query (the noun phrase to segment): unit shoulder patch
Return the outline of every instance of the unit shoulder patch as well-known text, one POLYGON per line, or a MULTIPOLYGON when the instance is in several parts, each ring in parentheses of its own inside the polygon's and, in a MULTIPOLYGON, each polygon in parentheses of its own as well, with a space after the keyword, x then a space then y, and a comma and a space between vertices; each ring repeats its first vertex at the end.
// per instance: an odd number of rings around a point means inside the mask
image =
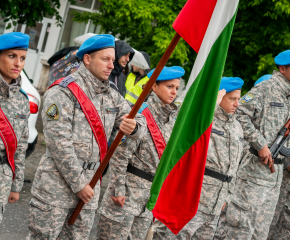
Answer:
POLYGON ((241 103, 246 103, 251 101, 255 98, 254 97, 253 95, 248 93, 248 94, 245 95, 242 99, 241 103))
POLYGON ((124 135, 119 144, 120 145, 124 143, 126 140, 128 138, 124 135))
POLYGON ((176 108, 180 108, 181 104, 180 102, 174 102, 174 104, 178 107, 176 108))
POLYGON ((54 120, 58 120, 59 118, 59 110, 57 106, 55 105, 57 104, 52 104, 48 109, 46 112, 47 116, 52 119, 54 120))

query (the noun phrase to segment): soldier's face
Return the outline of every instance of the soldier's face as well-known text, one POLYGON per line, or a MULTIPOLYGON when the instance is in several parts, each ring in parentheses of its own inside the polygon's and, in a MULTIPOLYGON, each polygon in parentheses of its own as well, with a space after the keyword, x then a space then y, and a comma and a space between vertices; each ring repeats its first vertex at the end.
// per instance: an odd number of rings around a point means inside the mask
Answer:
POLYGON ((27 51, 23 50, 16 50, 10 49, 8 50, 2 50, 0 54, 0 73, 4 80, 10 84, 12 80, 12 79, 16 79, 20 74, 24 66, 26 57, 27 51))
POLYGON ((178 89, 179 89, 180 81, 179 79, 172 79, 174 80, 160 81, 159 80, 158 84, 154 83, 154 84, 152 87, 152 88, 155 93, 163 103, 164 104, 169 104, 173 102, 173 101, 176 97, 178 89))
POLYGON ((114 66, 113 64, 115 60, 115 49, 113 48, 108 48, 93 53, 91 54, 85 54, 83 58, 83 61, 86 67, 95 77, 101 81, 109 80, 108 79, 114 66))
POLYGON ((239 105, 239 101, 241 93, 241 90, 234 90, 234 91, 227 93, 226 93, 221 102, 220 105, 226 112, 231 114, 235 113, 236 109, 239 105))
POLYGON ((279 70, 285 78, 289 81, 290 81, 290 66, 279 66, 279 70))

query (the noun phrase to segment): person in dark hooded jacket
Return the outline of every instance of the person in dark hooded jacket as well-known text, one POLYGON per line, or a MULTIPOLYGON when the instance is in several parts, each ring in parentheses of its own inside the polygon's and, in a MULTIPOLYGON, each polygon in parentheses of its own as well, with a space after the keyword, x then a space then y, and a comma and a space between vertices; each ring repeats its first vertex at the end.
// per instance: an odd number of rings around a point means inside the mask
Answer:
POLYGON ((124 74, 123 75, 123 71, 128 63, 131 61, 135 53, 133 49, 130 45, 123 41, 119 40, 118 39, 115 43, 115 57, 114 68, 111 73, 109 77, 110 86, 116 90, 124 97, 125 97, 125 86, 126 78, 124 74))
MULTIPOLYGON (((130 73, 129 73, 127 77, 125 86, 126 88, 126 92, 125 99, 132 105, 134 105, 142 92, 143 88, 141 87, 144 85, 148 82, 149 78, 147 76, 151 69, 143 69, 134 65, 132 65, 132 69, 130 73)), ((150 67, 150 58, 148 54, 146 52, 140 51, 144 57, 147 62, 149 67, 150 67)))

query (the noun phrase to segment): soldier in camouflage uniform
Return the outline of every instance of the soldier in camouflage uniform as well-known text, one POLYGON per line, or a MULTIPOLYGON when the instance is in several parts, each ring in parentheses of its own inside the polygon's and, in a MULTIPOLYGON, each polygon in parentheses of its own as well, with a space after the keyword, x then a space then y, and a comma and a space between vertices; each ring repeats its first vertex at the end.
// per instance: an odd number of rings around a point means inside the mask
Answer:
MULTIPOLYGON (((220 90, 225 89, 227 93, 223 97, 219 96, 217 107, 215 111, 214 116, 208 150, 205 173, 202 186, 198 211, 194 218, 188 223, 184 227, 176 236, 168 229, 166 231, 165 239, 169 240, 176 239, 188 240, 189 239, 204 239, 208 240, 213 238, 222 208, 224 207, 230 193, 234 187, 234 181, 245 144, 243 137, 243 131, 241 125, 236 119, 235 111, 238 106, 241 93, 241 88, 244 82, 239 78, 222 78, 220 90)), ((218 94, 222 95, 223 91, 218 94)))
POLYGON ((27 147, 28 134, 28 120, 30 112, 29 102, 25 93, 21 89, 21 78, 20 73, 24 67, 29 39, 29 35, 14 32, 14 33, 3 34, 0 38, 0 107, 12 126, 17 139, 17 146, 14 158, 15 170, 15 176, 13 181, 13 173, 7 159, 6 149, 2 138, 0 138, 0 224, 3 218, 3 213, 7 202, 12 203, 18 201, 20 192, 22 188, 24 179, 25 155, 27 147))
POLYGON ((283 166, 287 169, 284 169, 283 179, 280 190, 279 200, 276 206, 276 208, 274 216, 270 227, 269 234, 267 239, 270 240, 288 240, 290 237, 290 183, 290 162, 286 162, 288 166, 283 166))
MULTIPOLYGON (((46 153, 42 158, 36 172, 31 191, 33 197, 30 202, 29 231, 28 239, 88 239, 98 204, 100 189, 100 182, 92 189, 88 184, 96 171, 100 160, 99 146, 94 136, 88 121, 73 93, 67 88, 57 85, 45 92, 42 115, 45 141, 47 149, 46 153), (68 220, 80 198, 85 204, 73 226, 68 224, 68 220)), ((121 130, 130 138, 137 138, 142 136, 146 129, 146 122, 143 116, 137 114, 136 119, 124 119, 124 114, 129 113, 131 109, 126 100, 116 91, 110 88, 108 77, 112 69, 115 56, 114 43, 114 37, 110 35, 96 35, 86 40, 78 51, 77 56, 83 58, 83 62, 78 70, 71 75, 93 104, 97 110, 105 130, 107 141, 113 127, 121 130)))
MULTIPOLYGON (((279 71, 274 71, 271 79, 255 86, 241 99, 241 103, 238 109, 239 115, 237 119, 240 121, 244 131, 245 140, 251 144, 251 148, 244 156, 237 175, 236 191, 228 207, 227 212, 228 231, 226 239, 257 239, 262 240, 267 238, 270 226, 278 199, 283 175, 283 164, 275 164, 276 173, 271 173, 269 168, 266 164, 271 165, 272 161, 271 154, 268 147, 276 138, 277 134, 287 121, 289 117, 290 104, 288 100, 290 93, 290 69, 283 66, 279 66, 279 71)), ((285 146, 289 148, 289 141, 285 146)), ((277 56, 274 61, 279 65, 276 61, 277 56)), ((289 59, 290 54, 287 54, 289 59)))
MULTIPOLYGON (((283 180, 281 185, 279 199, 276 208, 275 212, 270 228, 269 234, 267 240, 277 239, 282 240, 290 238, 290 182, 290 159, 284 158, 284 165, 283 180)), ((288 78, 290 61, 288 60, 283 60, 283 62, 279 63, 279 59, 278 57, 279 55, 285 58, 287 56, 289 59, 290 55, 290 51, 288 50, 278 55, 275 61, 278 61, 277 65, 285 64, 286 68, 286 73, 288 72, 285 77, 289 80, 288 78)))
MULTIPOLYGON (((222 240, 226 238, 227 230, 227 223, 226 214, 227 208, 235 191, 231 191, 227 200, 226 199, 226 204, 225 208, 221 212, 217 228, 213 239, 216 240, 222 240)), ((262 82, 270 79, 272 75, 270 74, 268 74, 261 77, 256 81, 254 85, 260 84, 262 82)), ((249 148, 244 148, 244 153, 243 151, 242 158, 247 153, 248 149, 249 148)))
MULTIPOLYGON (((112 158, 111 163, 111 172, 110 181, 102 202, 101 207, 98 211, 100 214, 100 218, 97 230, 97 239, 101 240, 124 239, 144 239, 149 228, 153 218, 152 214, 146 207, 149 198, 152 181, 147 180, 133 173, 129 170, 128 166, 132 166, 146 173, 154 176, 156 170, 160 160, 157 150, 152 137, 148 129, 146 136, 141 139, 135 140, 127 139, 121 144, 112 158)), ((165 68, 162 71, 152 88, 153 90, 149 97, 147 102, 149 111, 150 111, 166 143, 168 142, 176 119, 177 106, 173 102, 176 96, 180 81, 179 78, 184 75, 184 70, 180 67, 165 68)), ((153 69, 148 75, 149 79, 154 70, 153 69)))

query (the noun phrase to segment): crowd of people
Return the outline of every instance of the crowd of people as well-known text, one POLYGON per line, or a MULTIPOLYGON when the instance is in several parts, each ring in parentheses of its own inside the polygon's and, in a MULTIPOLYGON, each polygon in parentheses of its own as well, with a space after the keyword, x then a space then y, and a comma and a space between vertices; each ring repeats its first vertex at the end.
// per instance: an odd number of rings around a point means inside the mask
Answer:
MULTIPOLYGON (((125 76, 124 71, 135 54, 134 50, 125 42, 115 39, 112 35, 100 34, 89 38, 81 45, 76 54, 81 60, 78 70, 69 75, 54 82, 45 93, 42 114, 46 151, 39 163, 31 189, 32 197, 29 203, 28 227, 29 233, 26 239, 88 239, 97 211, 100 216, 98 222, 96 239, 154 239, 180 239, 184 240, 203 239, 233 239, 282 240, 290 238, 290 159, 280 154, 277 158, 273 159, 269 149, 290 116, 290 103, 288 99, 290 95, 290 50, 282 52, 276 56, 274 61, 279 70, 260 78, 248 93, 241 97, 241 91, 244 81, 238 77, 222 77, 217 97, 198 212, 176 236, 162 222, 158 221, 146 207, 150 194, 150 188, 164 148, 169 140, 176 119, 184 98, 184 94, 177 96, 181 77, 186 73, 181 66, 164 67, 153 86, 150 93, 134 119, 126 118, 155 69, 143 69, 133 65, 131 71, 125 76), (125 135, 110 161, 110 181, 100 206, 98 204, 100 193, 100 180, 93 190, 89 183, 99 166, 118 131, 122 131, 125 135), (73 226, 68 221, 80 198, 85 204, 73 226)), ((27 96, 21 88, 21 78, 20 73, 24 66, 30 36, 22 33, 14 32, 0 35, 0 223, 7 203, 17 202, 24 181, 25 151, 27 147, 29 108, 27 96)), ((147 53, 141 52, 146 60, 150 67, 150 59, 147 53)), ((287 141, 284 147, 290 147, 287 141)))

